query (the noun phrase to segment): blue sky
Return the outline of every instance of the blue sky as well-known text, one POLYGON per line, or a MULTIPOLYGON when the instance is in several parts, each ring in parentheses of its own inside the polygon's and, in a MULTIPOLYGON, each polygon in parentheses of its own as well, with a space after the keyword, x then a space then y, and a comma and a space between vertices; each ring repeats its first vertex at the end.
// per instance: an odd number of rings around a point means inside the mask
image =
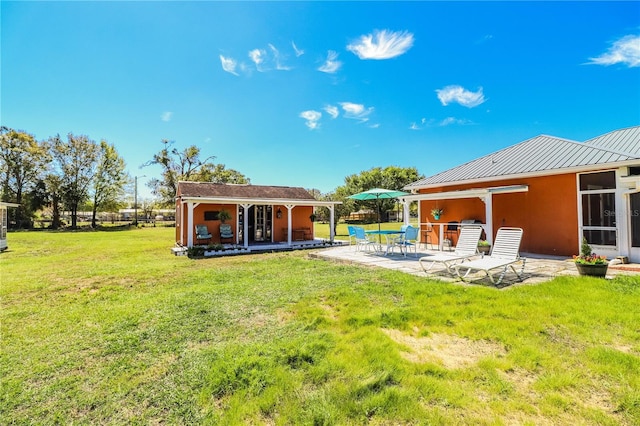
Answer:
POLYGON ((200 146, 203 156, 216 155, 216 160, 247 175, 254 184, 300 186, 328 192, 344 183, 344 177, 377 166, 413 166, 427 176, 533 137, 544 134, 582 141, 613 130, 640 124, 640 2, 130 2, 1 2, 1 124, 32 133, 40 140, 70 132, 113 143, 127 163, 130 175, 158 176, 159 169, 139 167, 161 148, 161 139, 175 140, 175 147, 200 146))

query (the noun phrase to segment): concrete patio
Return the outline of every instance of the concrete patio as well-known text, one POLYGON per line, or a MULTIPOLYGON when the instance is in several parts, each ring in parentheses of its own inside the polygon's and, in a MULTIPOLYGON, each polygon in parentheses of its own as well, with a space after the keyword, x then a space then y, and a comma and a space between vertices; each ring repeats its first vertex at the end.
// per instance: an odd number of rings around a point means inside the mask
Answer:
MULTIPOLYGON (((317 258, 344 263, 391 269, 422 277, 432 277, 444 281, 465 284, 461 280, 447 272, 443 265, 437 264, 427 273, 422 270, 418 259, 439 252, 418 248, 416 256, 411 252, 405 257, 397 252, 386 256, 364 251, 357 251, 354 245, 346 245, 313 252, 310 256, 317 258)), ((510 268, 499 288, 521 285, 535 284, 551 280, 559 275, 578 276, 577 270, 573 262, 570 258, 521 253, 521 257, 527 258, 524 273, 524 279, 521 283, 510 268)), ((619 274, 635 275, 640 279, 640 264, 617 264, 613 261, 608 268, 607 275, 608 280, 619 274)), ((492 286, 491 281, 481 273, 469 277, 473 284, 492 286)), ((516 264, 518 271, 521 264, 516 264)))

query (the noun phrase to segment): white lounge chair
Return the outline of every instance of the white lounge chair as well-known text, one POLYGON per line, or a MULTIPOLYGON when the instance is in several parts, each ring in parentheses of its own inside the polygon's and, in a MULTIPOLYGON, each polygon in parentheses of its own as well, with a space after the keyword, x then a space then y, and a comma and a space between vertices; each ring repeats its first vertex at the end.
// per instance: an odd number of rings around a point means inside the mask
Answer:
POLYGON ((461 228, 461 230, 454 253, 440 253, 433 255, 428 255, 420 258, 419 262, 424 272, 428 272, 437 262, 443 264, 449 273, 453 274, 456 272, 451 269, 453 265, 463 262, 477 254, 477 246, 481 236, 483 229, 479 226, 468 225, 461 228), (424 264, 429 264, 426 268, 424 264))
POLYGON ((522 228, 517 228, 503 227, 498 230, 490 255, 465 263, 455 265, 456 273, 464 282, 471 271, 482 271, 488 276, 494 285, 499 285, 502 281, 509 267, 513 270, 519 281, 523 281, 523 276, 526 259, 519 256, 519 250, 523 232, 522 228), (497 269, 502 269, 500 275, 496 281, 491 271, 497 269), (519 273, 513 265, 518 262, 522 262, 522 267, 519 273), (462 273, 463 268, 467 272, 462 273))

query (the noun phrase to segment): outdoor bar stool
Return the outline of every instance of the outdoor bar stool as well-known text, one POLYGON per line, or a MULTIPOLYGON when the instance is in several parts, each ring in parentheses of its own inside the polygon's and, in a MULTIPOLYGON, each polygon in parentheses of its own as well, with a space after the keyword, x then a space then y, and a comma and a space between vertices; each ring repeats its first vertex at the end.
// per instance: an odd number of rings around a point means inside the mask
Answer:
POLYGON ((429 222, 428 222, 425 229, 423 230, 422 231, 422 243, 425 249, 426 249, 430 248, 426 245, 434 246, 431 239, 433 230, 433 225, 429 222))
POLYGON ((444 245, 448 245, 449 252, 453 250, 453 239, 455 235, 456 237, 458 233, 459 223, 457 222, 448 222, 444 235, 443 246, 444 249, 444 245))

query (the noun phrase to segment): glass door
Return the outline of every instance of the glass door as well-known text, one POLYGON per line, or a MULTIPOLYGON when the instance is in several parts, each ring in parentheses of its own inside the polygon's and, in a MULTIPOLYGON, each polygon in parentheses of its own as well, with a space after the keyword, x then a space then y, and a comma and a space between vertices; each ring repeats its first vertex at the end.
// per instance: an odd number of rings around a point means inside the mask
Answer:
POLYGON ((631 235, 630 236, 631 244, 630 255, 632 262, 640 262, 640 193, 630 194, 630 210, 629 215, 631 235))
POLYGON ((254 241, 259 242, 265 241, 270 242, 272 241, 272 206, 270 205, 268 206, 261 205, 255 206, 254 221, 254 241))

